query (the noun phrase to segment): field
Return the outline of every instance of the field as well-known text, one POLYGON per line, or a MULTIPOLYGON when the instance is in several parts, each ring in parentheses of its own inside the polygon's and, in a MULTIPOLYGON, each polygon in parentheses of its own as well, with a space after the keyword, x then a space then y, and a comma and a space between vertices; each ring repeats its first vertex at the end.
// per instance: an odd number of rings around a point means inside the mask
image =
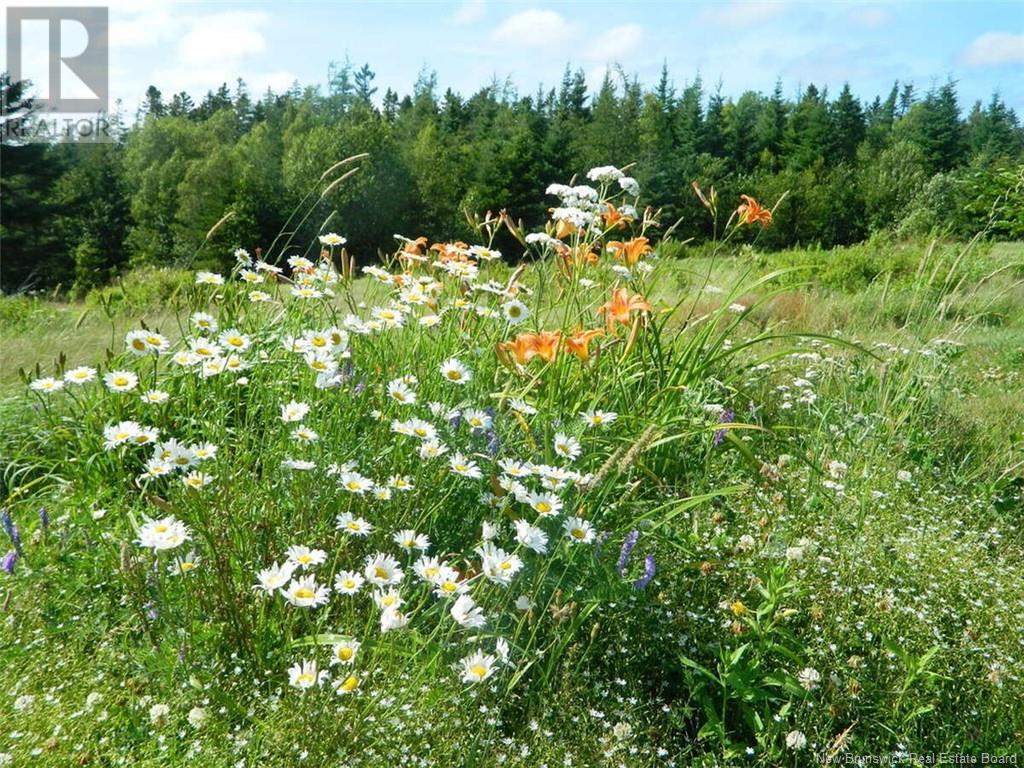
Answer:
MULTIPOLYGON (((0 765, 267 766, 810 765, 813 754, 895 756, 926 752, 1014 755, 1024 751, 1022 514, 1024 503, 1024 244, 874 239, 846 249, 771 251, 730 244, 648 247, 653 228, 597 173, 598 227, 553 222, 543 235, 518 232, 528 257, 517 268, 484 248, 509 221, 480 221, 478 248, 402 240, 391 261, 356 272, 332 237, 320 238, 328 259, 282 261, 280 274, 240 252, 230 275, 167 269, 138 271, 79 304, 26 296, 3 298, 2 480, 0 692, 0 765)), ((733 230, 771 225, 755 205, 731 219, 733 230)))

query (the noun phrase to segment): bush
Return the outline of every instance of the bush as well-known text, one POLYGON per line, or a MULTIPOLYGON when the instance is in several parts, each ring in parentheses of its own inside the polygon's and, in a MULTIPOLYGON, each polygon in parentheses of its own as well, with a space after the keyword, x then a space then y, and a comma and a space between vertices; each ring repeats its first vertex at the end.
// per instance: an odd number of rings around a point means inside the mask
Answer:
POLYGON ((193 276, 190 271, 178 268, 158 267, 141 267, 127 273, 116 281, 114 285, 91 290, 86 297, 86 304, 91 307, 104 307, 113 314, 122 314, 140 311, 167 301, 182 288, 192 282, 193 276))

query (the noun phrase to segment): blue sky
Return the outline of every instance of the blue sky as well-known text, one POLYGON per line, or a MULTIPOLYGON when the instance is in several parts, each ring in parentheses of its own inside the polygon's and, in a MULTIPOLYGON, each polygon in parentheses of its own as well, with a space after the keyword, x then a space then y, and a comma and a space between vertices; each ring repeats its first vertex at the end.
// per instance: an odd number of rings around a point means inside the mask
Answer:
MULTIPOLYGON (((599 82, 607 66, 616 63, 648 84, 655 82, 663 60, 678 86, 700 73, 708 86, 721 80, 724 94, 735 96, 747 89, 769 91, 780 76, 788 96, 811 81, 837 91, 846 80, 862 98, 887 93, 894 79, 912 80, 920 92, 950 76, 959 81, 963 108, 978 98, 987 100, 994 89, 1024 118, 1024 4, 1019 0, 996 2, 825 2, 730 0, 719 2, 499 2, 492 0, 457 2, 194 2, 116 0, 111 7, 111 90, 132 112, 151 82, 168 95, 183 88, 196 95, 243 76, 253 92, 284 89, 297 79, 301 84, 325 83, 329 61, 349 59, 357 66, 367 61, 377 74, 376 85, 406 94, 423 66, 436 70, 441 88, 450 86, 466 95, 494 77, 510 77, 522 93, 533 93, 538 83, 557 86, 566 63, 584 69, 592 86, 599 82)), ((60 1, 59 5, 96 3, 60 1)))

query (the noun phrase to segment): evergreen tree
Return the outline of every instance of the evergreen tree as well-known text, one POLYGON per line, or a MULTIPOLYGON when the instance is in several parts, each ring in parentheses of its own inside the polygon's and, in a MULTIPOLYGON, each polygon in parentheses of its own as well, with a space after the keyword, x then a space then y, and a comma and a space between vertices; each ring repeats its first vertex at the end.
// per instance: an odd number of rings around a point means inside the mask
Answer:
POLYGON ((832 123, 834 127, 834 135, 833 146, 838 159, 850 163, 854 161, 858 149, 866 134, 866 128, 864 114, 859 100, 853 95, 847 82, 832 107, 832 123))

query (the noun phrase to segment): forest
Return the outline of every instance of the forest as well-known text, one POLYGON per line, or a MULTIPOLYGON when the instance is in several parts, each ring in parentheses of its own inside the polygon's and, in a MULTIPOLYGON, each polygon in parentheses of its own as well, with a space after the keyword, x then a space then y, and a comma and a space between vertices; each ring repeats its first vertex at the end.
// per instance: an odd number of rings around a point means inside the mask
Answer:
MULTIPOLYGON (((770 94, 748 91, 734 98, 696 76, 678 85, 666 67, 652 88, 620 69, 609 69, 597 93, 590 92, 583 71, 567 67, 560 84, 525 96, 510 82, 490 82, 468 98, 440 86, 433 71, 423 70, 408 95, 377 89, 370 65, 333 64, 327 88, 294 86, 285 93, 250 94, 243 80, 196 99, 184 92, 166 95, 153 84, 136 115, 112 114, 115 143, 2 144, 2 286, 5 294, 44 289, 79 297, 131 267, 149 265, 224 266, 235 248, 266 249, 305 197, 320 194, 321 201, 296 237, 302 243, 326 228, 346 232, 349 252, 364 261, 394 248, 394 234, 452 240, 469 238, 471 214, 504 210, 528 227, 540 225, 554 201, 539 195, 551 180, 570 178, 593 166, 615 163, 637 178, 658 215, 664 254, 681 255, 684 242, 702 243, 726 223, 707 218, 692 185, 715 190, 728 209, 746 192, 777 208, 775 227, 756 234, 758 248, 831 247, 856 243, 876 232, 1024 238, 1024 193, 1016 177, 1024 157, 1024 127, 998 93, 965 109, 953 80, 926 87, 896 81, 889 93, 864 100, 846 83, 836 95, 811 83, 790 96, 780 80, 770 94), (325 192, 320 177, 335 162, 364 151, 370 155, 358 174, 325 192)), ((31 85, 2 76, 4 121, 32 121, 31 85)), ((496 243, 514 258, 514 242, 505 232, 496 243)))

